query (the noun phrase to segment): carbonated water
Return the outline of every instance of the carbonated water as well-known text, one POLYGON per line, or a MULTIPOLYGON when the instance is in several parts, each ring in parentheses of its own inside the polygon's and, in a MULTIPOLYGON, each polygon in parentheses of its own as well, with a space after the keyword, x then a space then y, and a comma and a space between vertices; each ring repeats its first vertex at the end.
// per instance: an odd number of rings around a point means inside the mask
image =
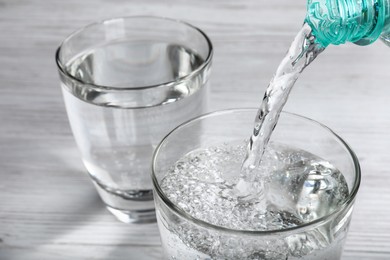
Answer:
MULTIPOLYGON (((193 151, 181 158, 170 170, 161 183, 161 188, 171 201, 187 214, 210 224, 234 230, 253 231, 272 231, 293 228, 326 216, 342 205, 349 193, 346 181, 341 173, 327 161, 305 151, 275 143, 270 143, 263 157, 261 165, 252 171, 250 175, 242 174, 241 168, 246 152, 246 141, 239 144, 223 144, 206 149, 193 151)), ((256 239, 243 234, 239 236, 229 235, 209 229, 203 229, 184 221, 178 221, 171 226, 162 219, 161 232, 164 237, 166 250, 178 259, 337 259, 341 251, 340 234, 336 235, 337 232, 346 232, 346 227, 342 225, 336 229, 329 227, 309 230, 303 234, 268 240, 260 236, 256 239)))
POLYGON ((315 38, 312 34, 312 29, 306 22, 296 36, 289 49, 287 54, 279 65, 273 78, 270 82, 268 87, 265 93, 261 104, 255 119, 253 132, 248 144, 248 149, 246 157, 243 164, 243 170, 248 171, 253 168, 257 167, 260 163, 262 155, 271 136, 274 128, 276 127, 279 116, 297 79, 302 72, 324 49, 323 47, 316 42, 315 38))
POLYGON ((278 68, 268 87, 257 115, 250 140, 237 144, 228 143, 190 152, 178 161, 161 181, 161 188, 171 202, 190 217, 194 218, 193 222, 185 220, 170 212, 165 212, 162 205, 157 213, 165 250, 172 259, 299 259, 334 260, 340 257, 350 218, 351 208, 347 208, 336 221, 322 224, 297 233, 281 232, 277 231, 293 229, 327 216, 342 206, 349 194, 347 183, 341 172, 326 160, 306 151, 276 143, 267 145, 292 87, 302 71, 324 50, 322 46, 317 44, 309 26, 304 24, 278 68), (272 231, 272 233, 252 235, 247 231, 272 231), (242 231, 234 234, 223 229, 242 231), (200 225, 197 220, 203 221, 200 225), (215 227, 206 226, 210 224, 215 227))

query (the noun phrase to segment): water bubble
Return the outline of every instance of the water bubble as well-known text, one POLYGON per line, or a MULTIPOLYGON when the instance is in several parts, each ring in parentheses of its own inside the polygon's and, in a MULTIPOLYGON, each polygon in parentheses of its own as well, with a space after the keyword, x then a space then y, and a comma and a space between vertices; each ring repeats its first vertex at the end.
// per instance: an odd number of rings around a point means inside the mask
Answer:
MULTIPOLYGON (((173 203, 186 212, 196 218, 218 226, 239 230, 272 230, 290 228, 315 219, 325 215, 336 208, 347 196, 348 190, 344 177, 337 169, 327 162, 307 152, 282 145, 273 143, 266 153, 261 165, 248 174, 239 171, 246 147, 240 142, 235 144, 215 146, 209 149, 193 151, 181 159, 162 180, 161 187, 166 195, 173 203)), ((215 237, 207 231, 202 229, 195 229, 188 224, 181 223, 173 230, 185 244, 208 255, 225 256, 226 259, 274 259, 282 259, 293 251, 303 255, 312 251, 314 247, 308 239, 313 239, 317 243, 325 244, 320 238, 300 237, 291 237, 282 244, 274 245, 282 250, 260 251, 258 241, 252 243, 248 241, 225 241, 220 237, 215 237), (291 249, 286 248, 291 242, 291 249)))

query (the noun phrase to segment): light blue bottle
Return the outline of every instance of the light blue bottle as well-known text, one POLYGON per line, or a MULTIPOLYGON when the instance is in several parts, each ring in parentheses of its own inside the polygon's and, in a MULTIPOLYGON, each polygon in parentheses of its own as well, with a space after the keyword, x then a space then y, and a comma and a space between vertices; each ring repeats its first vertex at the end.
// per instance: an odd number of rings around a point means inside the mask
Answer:
POLYGON ((336 45, 351 42, 361 45, 367 45, 375 41, 380 38, 390 47, 390 0, 308 0, 307 5, 307 12, 306 21, 311 27, 318 43, 325 47, 331 44, 336 45))

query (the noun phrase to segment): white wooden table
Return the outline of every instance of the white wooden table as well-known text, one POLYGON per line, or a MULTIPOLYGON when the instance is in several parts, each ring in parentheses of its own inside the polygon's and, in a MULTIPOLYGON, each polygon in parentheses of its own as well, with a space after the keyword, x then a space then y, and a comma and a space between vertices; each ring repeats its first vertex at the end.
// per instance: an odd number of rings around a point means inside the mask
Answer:
MULTIPOLYGON (((306 1, 276 0, 271 1, 261 0, 130 0, 126 1, 60 0, 43 1, 35 0, 0 0, 0 253, 0 260, 50 259, 160 259, 161 250, 156 224, 144 225, 128 225, 120 223, 105 209, 86 174, 69 128, 60 91, 54 56, 57 46, 73 30, 93 21, 115 16, 144 15, 157 15, 185 20, 203 29, 212 39, 215 49, 212 78, 210 110, 238 107, 258 107, 268 82, 303 21, 306 1)), ((363 176, 352 223, 343 258, 347 260, 364 259, 390 259, 390 104, 390 48, 379 42, 367 47, 360 47, 352 44, 330 47, 306 70, 293 90, 285 110, 305 115, 328 125, 343 137, 352 147, 360 159, 363 176)))

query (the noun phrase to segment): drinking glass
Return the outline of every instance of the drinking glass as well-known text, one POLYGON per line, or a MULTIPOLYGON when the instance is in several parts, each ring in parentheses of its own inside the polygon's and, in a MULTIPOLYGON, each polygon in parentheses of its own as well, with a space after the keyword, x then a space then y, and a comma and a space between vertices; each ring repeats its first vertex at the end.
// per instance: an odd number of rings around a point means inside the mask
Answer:
MULTIPOLYGON (((233 227, 236 223, 228 223, 224 225, 215 224, 231 218, 233 214, 247 214, 245 207, 252 202, 243 203, 237 211, 217 212, 218 203, 229 203, 230 195, 226 192, 227 182, 234 183, 233 179, 241 174, 233 164, 234 158, 224 163, 224 170, 220 172, 204 167, 195 174, 193 166, 206 157, 217 153, 222 154, 215 161, 222 160, 226 153, 221 153, 226 145, 248 142, 256 113, 256 109, 236 109, 216 112, 199 117, 178 127, 165 137, 154 152, 152 173, 155 197, 157 220, 161 236, 165 259, 302 259, 333 260, 340 259, 351 218, 356 195, 360 184, 360 168, 357 158, 352 150, 340 137, 325 126, 313 120, 283 111, 270 140, 270 145, 280 144, 273 147, 289 147, 284 150, 274 152, 274 163, 268 166, 273 170, 268 183, 268 190, 273 189, 273 200, 278 203, 268 205, 267 209, 272 208, 267 214, 278 218, 270 218, 269 229, 237 228, 233 227), (279 158, 292 148, 298 158, 285 158, 292 166, 285 171, 279 158), (166 194, 167 183, 165 178, 173 171, 176 175, 175 181, 169 182, 169 188, 174 191, 178 190, 176 194, 166 194), (195 196, 197 201, 190 197, 192 205, 184 203, 176 203, 177 199, 185 196, 195 196), (291 219, 295 222, 286 227, 272 228, 275 224, 291 219), (187 157, 195 151, 207 151, 202 155, 187 157), (310 173, 301 173, 310 162, 310 173), (183 183, 179 175, 183 174, 190 176, 183 183), (307 213, 312 213, 313 218, 303 219, 307 213), (204 210, 195 212, 195 204, 204 210), (343 197, 332 204, 342 192, 343 197), (308 200, 305 207, 301 199, 308 200), (209 213, 209 220, 202 216, 209 213), (283 210, 279 209, 280 205, 284 206, 283 210), (193 158, 187 161, 182 158, 193 158), (317 171, 323 171, 320 175, 317 171)), ((213 160, 207 158, 205 165, 213 160)), ((249 219, 243 218, 244 223, 249 219)), ((242 200, 246 202, 246 196, 242 200)))
POLYGON ((203 31, 187 23, 160 17, 124 17, 101 21, 87 26, 75 32, 65 39, 56 52, 56 60, 60 77, 62 90, 70 125, 84 164, 99 194, 109 210, 121 221, 137 223, 155 221, 155 215, 150 174, 152 153, 155 147, 168 132, 180 123, 205 112, 207 100, 207 88, 213 50, 211 42, 203 31))

